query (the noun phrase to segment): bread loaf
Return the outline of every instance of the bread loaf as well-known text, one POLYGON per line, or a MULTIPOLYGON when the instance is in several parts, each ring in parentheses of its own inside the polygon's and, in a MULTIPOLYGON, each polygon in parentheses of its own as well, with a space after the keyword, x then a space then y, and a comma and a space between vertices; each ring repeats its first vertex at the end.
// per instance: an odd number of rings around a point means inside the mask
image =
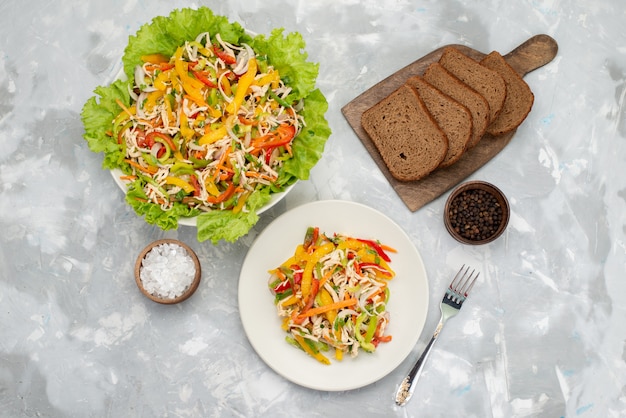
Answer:
POLYGON ((472 115, 472 135, 468 145, 469 148, 474 147, 480 140, 486 131, 489 121, 489 106, 485 98, 470 88, 451 74, 438 63, 432 63, 426 70, 423 76, 424 80, 432 85, 445 94, 449 96, 466 107, 472 115))
POLYGON ((522 78, 505 60, 498 51, 493 51, 481 60, 480 64, 498 73, 505 81, 507 88, 507 95, 502 109, 498 116, 487 128, 487 132, 495 136, 501 135, 512 131, 518 127, 525 119, 533 106, 534 96, 530 88, 522 78))
POLYGON ((405 84, 370 108, 362 114, 361 123, 364 129, 372 140, 393 177, 400 181, 412 181, 421 179, 429 174, 438 167, 446 155, 448 148, 448 141, 445 135, 437 125, 414 89, 405 84))
POLYGON ((487 100, 490 110, 489 123, 493 122, 499 114, 504 104, 505 98, 507 94, 505 81, 498 73, 486 67, 452 47, 446 47, 439 61, 441 65, 460 80, 479 93, 487 100))
POLYGON ((465 106, 462 105, 427 82, 421 76, 413 76, 407 80, 407 84, 415 89, 425 105, 427 109, 446 136, 448 140, 448 151, 439 167, 446 167, 451 165, 460 159, 464 153, 471 138, 472 134, 472 116, 465 106))

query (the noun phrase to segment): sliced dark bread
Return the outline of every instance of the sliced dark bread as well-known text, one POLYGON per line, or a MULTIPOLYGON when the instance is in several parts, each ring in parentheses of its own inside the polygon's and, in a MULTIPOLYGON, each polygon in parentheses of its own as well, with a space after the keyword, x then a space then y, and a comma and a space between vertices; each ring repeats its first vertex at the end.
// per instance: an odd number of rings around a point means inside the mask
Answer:
POLYGON ((419 76, 413 76, 407 80, 407 84, 415 89, 422 100, 426 107, 448 139, 448 151, 443 161, 441 162, 440 167, 446 167, 451 165, 460 159, 464 153, 471 138, 472 134, 472 118, 471 114, 467 108, 449 96, 443 93, 419 76))
POLYGON ((446 136, 437 125, 416 92, 412 88, 405 84, 367 110, 362 114, 361 121, 363 127, 377 148, 385 164, 393 177, 400 181, 412 181, 421 179, 437 168, 446 155, 448 148, 448 142, 446 136))
POLYGON ((507 88, 507 95, 502 109, 498 116, 487 128, 487 132, 495 136, 501 135, 512 131, 518 127, 525 119, 529 113, 534 103, 534 96, 529 86, 522 78, 506 61, 497 51, 493 51, 481 60, 480 64, 498 73, 505 81, 507 88))
POLYGON ((483 66, 478 62, 464 54, 454 47, 446 47, 439 61, 440 64, 451 73, 483 96, 488 102, 490 109, 490 115, 489 119, 490 123, 496 119, 502 108, 507 94, 505 81, 498 73, 483 66))
POLYGON ((464 106, 470 111, 472 118, 472 136, 468 145, 469 148, 474 147, 480 140, 486 131, 489 121, 489 105, 485 98, 455 77, 438 63, 432 63, 426 70, 423 76, 424 80, 431 84, 443 93, 449 96, 464 106))

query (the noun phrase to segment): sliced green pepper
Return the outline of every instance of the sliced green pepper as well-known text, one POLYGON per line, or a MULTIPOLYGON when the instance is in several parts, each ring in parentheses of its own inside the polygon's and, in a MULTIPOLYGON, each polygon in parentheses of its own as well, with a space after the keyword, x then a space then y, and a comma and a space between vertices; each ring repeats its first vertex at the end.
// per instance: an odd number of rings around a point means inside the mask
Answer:
POLYGON ((156 157, 149 153, 142 153, 142 157, 147 164, 154 167, 158 167, 159 163, 158 165, 159 162, 156 157))
POLYGON ((369 318, 368 327, 366 332, 365 339, 364 337, 366 343, 371 343, 372 340, 378 324, 377 317, 373 316, 369 318))
POLYGON ((190 154, 189 159, 193 164, 193 168, 204 168, 208 166, 209 162, 208 160, 195 158, 192 154, 191 156, 190 154))
POLYGON ((270 88, 269 93, 271 98, 273 99, 282 106, 287 108, 291 107, 291 104, 290 104, 280 97, 272 90, 270 88))
POLYGON ((153 179, 151 177, 143 175, 138 173, 137 176, 142 180, 152 185, 158 189, 163 195, 168 195, 169 193, 153 179))
POLYGON ((178 161, 174 163, 170 169, 170 172, 180 174, 193 174, 195 173, 194 168, 192 165, 182 162, 178 161))
POLYGON ((360 329, 366 318, 368 317, 366 313, 361 313, 357 318, 355 325, 355 336, 360 345, 365 351, 370 352, 375 351, 375 346, 371 342, 367 342, 361 333, 360 329))

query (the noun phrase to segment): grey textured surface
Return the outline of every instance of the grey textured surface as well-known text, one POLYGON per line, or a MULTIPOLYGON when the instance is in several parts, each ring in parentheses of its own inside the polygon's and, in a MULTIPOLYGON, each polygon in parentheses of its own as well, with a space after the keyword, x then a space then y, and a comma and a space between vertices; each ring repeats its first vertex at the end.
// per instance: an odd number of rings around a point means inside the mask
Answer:
POLYGON ((621 0, 504 1, 328 1, 204 1, 200 2, 121 0, 98 2, 28 0, 20 2, 0 1, 0 365, 0 417, 295 417, 393 416, 404 417, 505 417, 544 416, 617 417, 626 414, 625 311, 626 223, 626 109, 626 14, 621 0), (282 202, 264 214, 251 233, 235 244, 198 243, 193 227, 164 232, 136 217, 108 172, 101 169, 101 156, 88 151, 79 114, 96 85, 106 84, 117 74, 128 36, 157 15, 168 15, 173 8, 204 5, 260 34, 277 27, 303 33, 311 60, 321 63, 318 85, 330 102, 327 118, 333 131, 323 157, 307 181, 300 182, 282 202), (349 392, 320 392, 298 387, 274 373, 258 357, 247 340, 238 315, 237 288, 241 263, 255 237, 278 215, 303 203, 323 199, 339 199, 359 202, 381 211, 402 226, 422 255, 429 277, 431 302, 425 330, 418 345, 400 367, 377 383, 349 392), (441 219, 445 195, 412 214, 397 197, 341 114, 340 108, 378 81, 440 46, 457 42, 485 52, 495 49, 505 53, 539 32, 555 37, 561 49, 555 61, 525 77, 535 94, 534 109, 505 150, 471 177, 495 183, 509 198, 513 215, 504 237, 478 249, 462 246, 448 235, 441 219), (160 306, 141 296, 131 276, 135 257, 146 244, 163 236, 181 239, 195 249, 203 266, 203 282, 193 298, 178 306, 160 306), (452 273, 464 262, 482 269, 481 279, 462 312, 443 331, 409 405, 401 409, 393 404, 394 389, 427 342, 439 316, 437 304, 452 273))

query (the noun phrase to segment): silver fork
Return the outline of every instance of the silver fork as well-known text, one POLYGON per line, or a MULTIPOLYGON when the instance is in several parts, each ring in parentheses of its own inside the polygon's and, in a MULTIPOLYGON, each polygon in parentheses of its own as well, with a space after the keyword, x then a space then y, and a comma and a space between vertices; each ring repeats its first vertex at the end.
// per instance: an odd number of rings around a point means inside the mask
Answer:
POLYGON ((470 268, 463 265, 452 281, 445 293, 440 305, 441 317, 434 333, 421 356, 401 383, 395 394, 395 401, 397 405, 404 406, 412 396, 415 388, 415 383, 421 374, 423 367, 428 356, 443 327, 447 320, 457 315, 473 286, 480 273, 475 273, 475 269, 468 274, 470 268))

